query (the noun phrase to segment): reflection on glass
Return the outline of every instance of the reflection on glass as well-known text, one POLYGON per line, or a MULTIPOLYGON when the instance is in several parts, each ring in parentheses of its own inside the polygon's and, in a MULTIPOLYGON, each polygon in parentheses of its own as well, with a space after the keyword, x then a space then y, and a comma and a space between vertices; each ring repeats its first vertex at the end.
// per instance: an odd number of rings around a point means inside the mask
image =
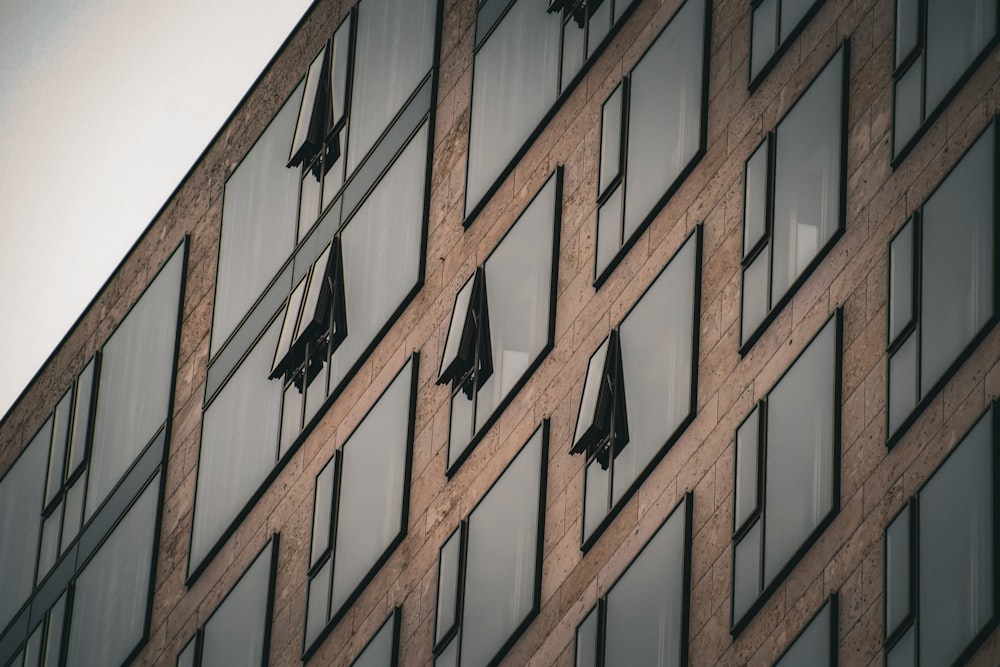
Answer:
POLYGON ((744 524, 749 517, 757 508, 758 446, 759 424, 758 409, 755 408, 737 431, 736 438, 735 518, 735 525, 737 529, 744 524))
POLYGON ((744 272, 743 277, 742 302, 742 317, 741 340, 746 341, 755 332, 764 320, 769 312, 768 290, 768 279, 770 271, 770 247, 766 246, 751 262, 744 272))
POLYGON ((351 667, 384 667, 393 665, 395 648, 394 643, 394 636, 397 631, 395 627, 398 621, 398 616, 395 612, 383 624, 369 643, 355 661, 351 663, 351 667))
POLYGON ((310 564, 311 568, 326 551, 329 547, 331 524, 331 513, 333 509, 334 501, 335 471, 335 459, 331 459, 316 478, 315 487, 312 531, 310 564))
POLYGON ((597 649, 598 643, 598 617, 599 607, 595 606, 576 630, 575 646, 576 650, 576 667, 597 667, 598 663, 597 649))
POLYGON ((765 139, 747 161, 745 168, 745 186, 743 252, 744 259, 762 238, 766 235, 767 211, 768 151, 769 142, 765 139))
POLYGON ((909 221, 890 243, 889 318, 889 341, 894 340, 912 318, 913 290, 913 223, 909 221))
POLYGON ((761 521, 757 520, 752 526, 741 541, 737 543, 734 552, 733 612, 734 622, 742 617, 756 600, 761 591, 761 521))
POLYGON ((751 79, 755 78, 771 58, 777 47, 777 12, 779 0, 764 0, 752 9, 752 35, 750 61, 750 71, 751 79))
POLYGON ((57 667, 59 663, 63 636, 66 609, 67 593, 64 592, 49 612, 49 617, 46 634, 44 659, 42 663, 45 667, 57 667))
POLYGON ((923 118, 923 101, 921 97, 922 56, 919 56, 910 66, 900 79, 895 83, 893 104, 894 122, 893 146, 894 154, 898 154, 918 130, 923 118))
POLYGON ((917 346, 918 334, 915 332, 910 334, 908 338, 889 359, 889 390, 888 423, 890 434, 896 432, 916 406, 919 396, 917 370, 917 346))
POLYGON ((333 563, 332 559, 328 559, 317 573, 308 582, 308 597, 305 628, 305 646, 310 646, 315 640, 326 625, 329 614, 332 569, 333 563))
POLYGON ((813 4, 815 4, 816 0, 781 0, 780 5, 780 42, 784 42, 797 27, 800 22, 813 4))
POLYGON ((886 667, 916 667, 915 652, 915 629, 912 625, 908 631, 901 637, 886 655, 886 667))
POLYGON ((820 611, 809 623, 775 665, 775 667, 821 667, 825 665, 830 665, 832 653, 831 643, 837 639, 831 633, 834 611, 832 602, 828 601, 820 611))
POLYGON ((895 0, 895 68, 899 66, 917 45, 919 36, 919 10, 920 0, 895 0))
POLYGON ((909 505, 892 521, 885 532, 885 611, 886 635, 891 635, 910 612, 910 537, 909 530, 910 522, 909 505))
POLYGON ((614 179, 619 175, 621 168, 621 143, 622 133, 624 84, 620 84, 602 106, 600 167, 599 184, 599 194, 603 194, 614 179))
POLYGON ((618 251, 622 246, 622 193, 624 188, 620 183, 605 202, 599 207, 598 212, 596 247, 596 275, 601 274, 614 258, 618 251))
POLYGON ((997 4, 995 0, 928 0, 926 4, 927 22, 925 55, 927 60, 926 79, 926 94, 927 110, 938 106, 948 92, 995 34, 997 19, 997 4))
POLYGON ((64 477, 66 447, 69 431, 72 402, 72 388, 63 395, 53 412, 53 430, 49 456, 49 465, 46 486, 45 502, 47 506, 51 502, 61 490, 64 477))
POLYGON ((457 599, 461 550, 461 529, 457 529, 440 550, 439 572, 437 596, 437 608, 435 641, 436 645, 455 624, 457 620, 457 599))

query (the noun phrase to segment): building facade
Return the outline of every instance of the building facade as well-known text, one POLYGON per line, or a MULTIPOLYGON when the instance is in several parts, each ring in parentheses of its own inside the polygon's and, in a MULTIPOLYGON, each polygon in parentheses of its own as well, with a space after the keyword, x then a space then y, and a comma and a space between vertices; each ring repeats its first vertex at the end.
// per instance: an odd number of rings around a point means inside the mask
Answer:
POLYGON ((996 665, 1000 657, 1000 277, 998 258, 1000 63, 997 0, 479 0, 318 0, 0 425, 0 665, 635 665, 996 665))

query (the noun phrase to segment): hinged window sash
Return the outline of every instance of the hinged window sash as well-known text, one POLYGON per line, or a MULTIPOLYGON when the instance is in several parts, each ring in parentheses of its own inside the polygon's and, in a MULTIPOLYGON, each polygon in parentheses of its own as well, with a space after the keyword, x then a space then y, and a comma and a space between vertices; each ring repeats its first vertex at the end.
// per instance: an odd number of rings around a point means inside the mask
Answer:
POLYGON ((475 273, 463 286, 456 297, 439 371, 438 384, 452 383, 454 389, 460 388, 471 401, 477 384, 482 385, 492 374, 493 370, 485 271, 483 267, 478 267, 475 273))
POLYGON ((624 380, 622 370, 621 343, 617 330, 613 330, 610 335, 592 356, 588 367, 571 454, 586 454, 588 460, 596 457, 602 468, 608 469, 611 458, 617 457, 629 440, 624 380))

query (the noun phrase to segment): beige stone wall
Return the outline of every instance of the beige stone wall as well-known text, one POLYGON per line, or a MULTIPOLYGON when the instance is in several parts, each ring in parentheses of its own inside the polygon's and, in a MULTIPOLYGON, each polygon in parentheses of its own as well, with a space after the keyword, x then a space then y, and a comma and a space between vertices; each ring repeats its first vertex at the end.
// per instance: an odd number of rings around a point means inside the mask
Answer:
MULTIPOLYGON (((273 665, 300 664, 304 611, 314 478, 415 349, 421 355, 407 536, 319 649, 311 664, 348 665, 396 605, 402 605, 401 665, 430 665, 438 549, 544 418, 551 418, 541 612, 507 657, 506 664, 572 665, 574 629, 688 490, 693 492, 690 663, 770 665, 831 593, 839 592, 840 660, 845 666, 882 664, 883 528, 1000 392, 1000 333, 994 328, 891 452, 885 447, 887 242, 1000 109, 1000 52, 994 49, 897 170, 890 168, 893 3, 889 0, 827 0, 756 91, 748 93, 749 5, 745 0, 713 0, 707 153, 601 288, 592 288, 600 105, 673 14, 680 0, 643 0, 468 230, 462 228, 475 2, 444 0, 425 283, 418 295, 189 591, 183 583, 191 523, 224 181, 304 73, 310 60, 351 2, 319 1, 44 368, 0 425, 0 471, 6 470, 74 378, 186 233, 191 239, 151 634, 139 664, 170 664, 275 531, 281 533, 270 655, 273 665), (584 459, 567 454, 588 357, 699 223, 705 225, 696 418, 586 555, 580 549, 584 459), (734 430, 838 307, 844 315, 840 513, 735 641, 729 634, 734 430), (851 40, 846 232, 743 359, 738 355, 743 162, 847 37, 851 40), (565 165, 554 348, 450 481, 445 478, 449 390, 434 384, 453 296, 558 165, 565 165)), ((1000 650, 1000 633, 994 632, 972 664, 992 664, 1000 650)))

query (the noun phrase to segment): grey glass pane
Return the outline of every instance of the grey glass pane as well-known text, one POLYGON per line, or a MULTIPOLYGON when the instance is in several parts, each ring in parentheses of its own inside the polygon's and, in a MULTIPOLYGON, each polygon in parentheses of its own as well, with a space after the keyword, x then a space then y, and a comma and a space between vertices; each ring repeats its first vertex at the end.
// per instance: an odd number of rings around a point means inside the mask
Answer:
POLYGON ((23 663, 24 655, 24 650, 19 650, 14 656, 10 662, 8 667, 22 667, 23 663))
POLYGON ((995 0, 930 0, 926 3, 927 19, 925 55, 927 59, 926 82, 926 109, 930 111, 938 106, 948 92, 995 34, 997 5, 995 0))
POLYGON ((774 54, 777 44, 777 10, 778 0, 764 0, 752 10, 752 34, 750 64, 750 72, 751 78, 756 77, 774 54))
POLYGON ((777 127, 775 138, 775 167, 774 212, 772 236, 773 269, 771 300, 777 302, 831 238, 840 225, 842 122, 841 118, 843 62, 843 47, 803 94, 777 127))
POLYGON ((351 174, 431 68, 433 57, 437 0, 365 0, 358 5, 354 79, 351 103, 351 135, 348 143, 347 170, 351 174))
POLYGON ((24 649, 23 659, 25 667, 40 665, 42 656, 44 627, 44 623, 40 622, 28 639, 24 649))
POLYGON ((268 606, 268 596, 274 547, 269 543, 214 612, 205 625, 201 664, 206 666, 217 665, 254 667, 265 664, 267 658, 263 654, 266 627, 270 613, 268 606))
POLYGON ((456 462, 471 442, 474 416, 474 400, 467 398, 463 391, 457 391, 452 396, 450 414, 450 425, 448 451, 448 464, 449 468, 456 462))
POLYGON ((300 84, 284 104, 269 125, 225 184, 221 234, 211 341, 211 355, 216 353, 288 257, 295 243, 300 171, 286 167, 304 84, 300 84))
POLYGON ((334 615, 404 528, 403 512, 408 444, 410 393, 413 369, 411 361, 400 373, 349 438, 342 449, 342 465, 334 555, 332 608, 334 615))
POLYGON ((736 435, 736 455, 735 462, 736 468, 734 501, 735 505, 735 527, 739 529, 757 508, 758 491, 757 487, 758 479, 759 414, 758 408, 754 408, 750 415, 738 429, 736 435))
POLYGON ((557 13, 547 14, 545 4, 534 0, 517 0, 476 54, 474 64, 468 172, 465 209, 467 214, 476 206, 555 101, 558 93, 561 19, 557 13))
POLYGON ((907 340, 903 343, 889 359, 888 416, 888 423, 890 435, 896 432, 908 416, 912 413, 919 399, 917 371, 917 333, 911 333, 907 340))
MULTIPOLYGON (((590 9, 591 14, 588 21, 587 50, 587 56, 590 57, 608 35, 612 24, 612 0, 598 0, 592 4, 596 6, 590 9)), ((624 6, 628 4, 625 0, 620 0, 620 4, 624 6)))
POLYGON ((322 70, 326 54, 326 44, 311 62, 306 75, 304 92, 302 96, 291 146, 289 159, 300 163, 302 157, 297 155, 309 138, 309 133, 317 96, 319 92, 322 78, 322 70))
POLYGON ((984 134, 961 160, 923 207, 922 225, 921 306, 921 391, 927 393, 992 315, 993 277, 993 133, 992 129, 984 134))
POLYGON ((86 478, 82 475, 74 483, 65 496, 61 543, 60 551, 64 552, 77 536, 81 526, 86 484, 86 478))
POLYGON ((743 276, 741 342, 745 342, 760 326, 769 312, 768 289, 768 281, 770 265, 770 246, 766 246, 745 270, 743 276))
POLYGON ((918 618, 920 623, 919 644, 920 662, 929 665, 951 664, 990 619, 994 608, 993 533, 992 493, 993 485, 990 416, 989 412, 963 440, 926 484, 919 496, 918 618))
POLYGON ((620 183, 602 206, 598 210, 596 249, 596 275, 604 271, 622 246, 622 198, 623 187, 620 183))
POLYGON ((831 652, 831 622, 832 606, 828 601, 821 610, 794 641, 787 651, 775 665, 775 667, 820 667, 824 665, 830 665, 831 652))
POLYGON ((780 5, 780 38, 779 42, 784 42, 794 30, 816 0, 781 0, 780 5))
POLYGON ((454 625, 457 619, 457 594, 461 553, 461 528, 458 528, 449 538, 440 551, 439 571, 437 595, 436 628, 434 641, 435 646, 454 625))
POLYGON ((308 585, 308 598, 305 625, 305 644, 308 648, 316 639, 325 626, 329 617, 329 610, 331 586, 331 579, 333 560, 329 558, 316 574, 310 579, 308 585))
POLYGON ((157 473, 79 575, 75 585, 68 645, 68 665, 119 665, 137 647, 143 637, 149 608, 154 558, 153 551, 160 481, 157 473))
POLYGON ((889 319, 889 339, 894 340, 913 317, 913 257, 914 253, 913 236, 913 224, 910 220, 895 237, 890 244, 889 319))
POLYGON ((434 667, 459 667, 458 659, 459 655, 459 645, 460 641, 457 634, 449 643, 445 649, 434 659, 434 667))
POLYGON ((373 638, 351 665, 351 667, 390 667, 393 663, 395 621, 397 617, 394 612, 381 627, 373 638))
POLYGON ((630 78, 629 103, 629 124, 627 144, 628 171, 625 184, 624 237, 629 239, 694 157, 701 145, 703 60, 705 0, 687 0, 675 14, 666 28, 636 65, 630 78))
POLYGON ((71 475, 84 463, 86 452, 86 440, 90 422, 90 411, 96 366, 96 361, 93 357, 78 377, 75 389, 73 420, 68 457, 67 476, 71 475))
POLYGON ((821 330, 794 364, 769 394, 767 414, 767 451, 765 463, 764 586, 771 582, 833 508, 835 402, 840 399, 836 394, 836 321, 835 317, 821 330))
POLYGON ((885 534, 885 636, 891 635, 906 617, 910 609, 910 537, 909 533, 910 519, 909 506, 906 506, 887 528, 885 534))
POLYGON ((37 565, 36 582, 40 583, 45 578, 58 558, 63 509, 64 505, 60 502, 49 516, 43 522, 37 565))
POLYGON ((598 637, 598 607, 595 606, 576 630, 575 647, 576 656, 575 663, 576 667, 598 667, 598 651, 597 647, 598 637))
POLYGON ((684 569, 685 539, 685 507, 678 507, 645 546, 607 595, 605 665, 638 665, 681 666, 684 614, 683 601, 686 585, 684 569))
POLYGON ((761 591, 761 544, 762 522, 758 519, 735 548, 734 553, 733 610, 733 621, 738 621, 746 612, 756 600, 761 591))
POLYGON ((309 170, 302 179, 299 206, 299 212, 297 240, 301 241, 311 229, 318 218, 321 208, 322 184, 319 178, 309 170))
POLYGON ((194 636, 184 647, 178 656, 176 664, 176 667, 197 667, 195 660, 196 656, 197 640, 194 636))
POLYGON ((190 555, 190 571, 198 566, 272 469, 276 456, 282 389, 281 381, 267 379, 281 320, 276 319, 229 381, 204 412, 190 555))
POLYGON ((50 418, 39 431, 0 481, 0 572, 5 573, 0 578, 0 628, 4 628, 32 592, 42 519, 41 512, 52 423, 50 418))
POLYGON ((613 468, 612 502, 616 503, 657 454, 692 411, 692 360, 695 329, 695 290, 697 237, 692 235, 625 318, 619 328, 622 353, 622 370, 630 441, 615 460, 613 468))
POLYGON ((537 584, 536 560, 538 556, 539 503, 540 479, 543 452, 542 433, 539 429, 515 458, 471 514, 468 525, 468 545, 462 627, 465 631, 461 647, 461 664, 465 667, 487 665, 535 606, 534 593, 537 584))
POLYGON ((621 170, 621 142, 622 134, 624 85, 620 84, 604 103, 602 107, 599 186, 598 191, 602 195, 621 170))
POLYGON ((342 233, 347 327, 348 334, 333 356, 331 364, 330 389, 336 388, 417 283, 420 276, 427 152, 427 123, 424 123, 368 198, 358 209, 342 233))
POLYGON ((274 357, 271 369, 275 370, 288 353, 295 340, 295 330, 300 317, 302 302, 305 295, 307 284, 307 273, 296 285, 287 298, 283 311, 282 323, 278 342, 275 348, 274 357))
POLYGON ((898 68, 900 64, 911 52, 917 45, 919 37, 919 0, 895 0, 895 67, 898 68))
POLYGON ((290 448, 302 427, 302 394, 293 382, 285 386, 282 401, 282 411, 279 443, 278 458, 282 458, 290 448))
POLYGON ((53 430, 49 456, 49 462, 46 486, 45 505, 49 504, 61 490, 64 477, 65 461, 69 432, 73 393, 72 388, 65 393, 56 406, 53 415, 53 430))
MULTIPOLYGON (((326 172, 323 178, 321 208, 325 212, 342 187, 345 179, 346 147, 345 139, 349 129, 349 122, 336 136, 328 141, 328 145, 337 144, 340 156, 331 164, 325 166, 326 172)), ((336 212, 338 219, 340 214, 336 212)))
POLYGON ((604 371, 611 337, 605 339, 599 347, 590 358, 585 378, 579 413, 573 440, 573 446, 575 447, 580 437, 594 422, 600 389, 604 382, 604 371))
POLYGON ((563 23, 562 68, 560 90, 564 90, 572 81, 574 77, 580 70, 587 56, 586 49, 586 32, 572 19, 563 23))
POLYGON ((472 274, 457 294, 453 308, 444 350, 439 370, 439 375, 452 364, 458 356, 461 345, 461 340, 473 293, 475 273, 472 274))
POLYGON ((552 176, 484 264, 488 298, 493 375, 478 389, 475 424, 477 432, 525 373, 549 341, 552 287, 552 264, 556 199, 556 179, 552 176))
POLYGON ((607 514, 609 510, 609 487, 611 480, 611 469, 603 469, 596 457, 587 464, 585 476, 585 489, 583 527, 583 533, 584 539, 590 536, 607 514))
POLYGON ((55 604, 50 610, 46 633, 45 652, 43 663, 46 667, 57 667, 59 663, 60 653, 61 652, 66 610, 67 593, 63 593, 55 604))
POLYGON ((626 9, 636 1, 634 0, 614 0, 615 4, 614 10, 614 21, 616 24, 623 15, 626 9))
POLYGON ((768 158, 768 149, 769 141, 764 140, 745 163, 745 188, 743 242, 743 257, 745 258, 749 253, 765 235, 767 231, 767 208, 768 158))
POLYGON ((895 83, 893 103, 893 151, 894 155, 898 154, 918 130, 922 119, 921 81, 923 56, 919 56, 910 66, 902 77, 895 83))
POLYGON ((335 457, 330 460, 316 478, 314 500, 311 546, 310 568, 314 565, 325 552, 329 546, 335 486, 335 457))
POLYGON ((167 419, 174 368, 174 356, 181 285, 183 278, 184 252, 182 247, 169 260, 103 348, 93 442, 89 467, 89 482, 85 515, 89 518, 110 492, 167 419))
POLYGON ((909 630, 903 635, 886 655, 886 667, 916 667, 915 652, 915 633, 914 626, 911 626, 909 630))

